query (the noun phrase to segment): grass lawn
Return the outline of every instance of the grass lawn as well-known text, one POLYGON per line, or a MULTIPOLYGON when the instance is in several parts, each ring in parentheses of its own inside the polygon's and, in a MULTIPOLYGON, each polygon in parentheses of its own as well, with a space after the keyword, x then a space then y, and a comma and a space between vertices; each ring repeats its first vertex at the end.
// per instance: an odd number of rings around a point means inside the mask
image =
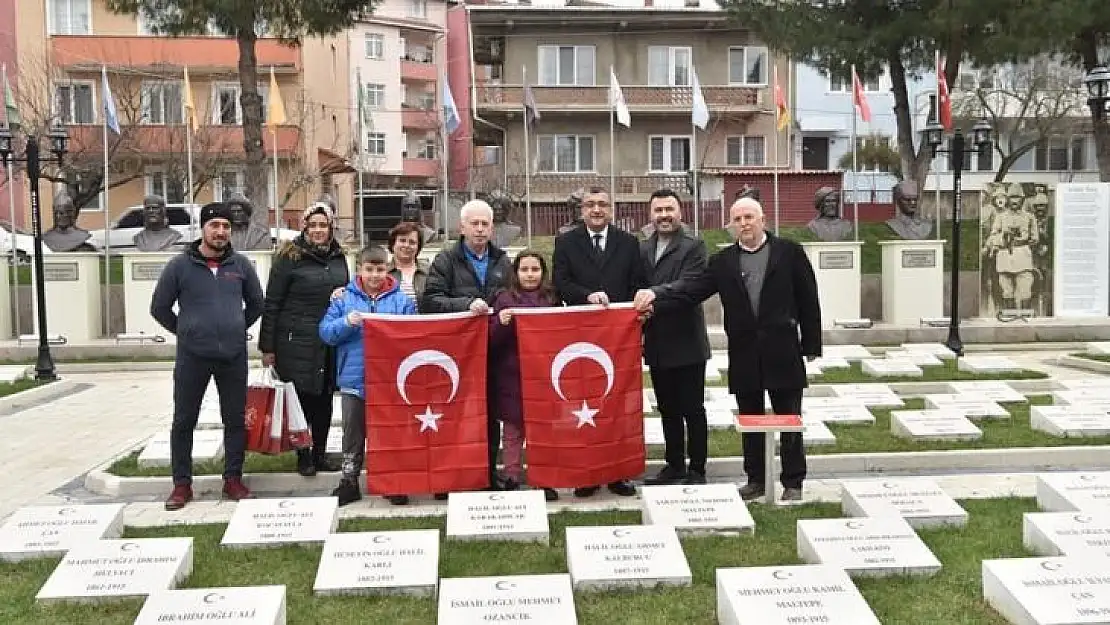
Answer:
POLYGON ((1099 354, 1087 353, 1077 353, 1071 354, 1072 356, 1082 358, 1099 362, 1110 362, 1110 354, 1099 354))
MULTIPOLYGON (((1037 510, 1033 499, 962 500, 971 518, 966 528, 921 530, 917 532, 943 564, 943 570, 931 578, 860 579, 855 582, 881 622, 891 625, 1006 625, 982 600, 981 561, 985 559, 1028 556, 1022 545, 1022 513, 1037 510)), ((841 517, 837 504, 809 504, 803 506, 770 510, 758 505, 750 506, 758 528, 755 535, 736 537, 714 536, 682 539, 683 546, 693 574, 693 586, 619 593, 579 593, 574 600, 581 625, 668 625, 673 623, 716 624, 715 572, 717 568, 801 564, 796 555, 795 521, 799 519, 841 517)), ((220 549, 219 542, 226 525, 128 529, 126 537, 190 536, 194 538, 194 569, 184 586, 193 588, 275 584, 287 586, 288 623, 297 623, 421 625, 436 623, 437 607, 433 598, 316 597, 311 593, 322 547, 232 550, 220 549)), ((510 543, 441 541, 439 570, 440 578, 553 573, 566 573, 565 526, 640 524, 640 513, 634 512, 551 514, 551 546, 510 543)), ((58 559, 0 565, 0 622, 13 625, 30 623, 120 625, 132 623, 142 604, 139 600, 84 606, 36 606, 34 595, 49 576, 58 559)), ((339 531, 346 532, 424 528, 444 530, 444 517, 341 521, 339 531)))
MULTIPOLYGON (((1047 379, 1049 375, 1039 371, 1025 369, 1013 372, 997 373, 974 373, 958 370, 956 360, 946 360, 942 365, 922 367, 923 377, 893 376, 872 376, 863 372, 858 362, 852 362, 850 368, 826 369, 822 375, 810 379, 809 384, 878 383, 994 380, 1047 379)), ((727 371, 722 370, 720 380, 710 382, 706 382, 707 386, 720 387, 727 386, 727 371)), ((652 388, 650 374, 646 370, 643 374, 643 388, 652 388)))
POLYGON ((22 379, 12 382, 0 382, 0 397, 7 396, 39 386, 44 383, 33 379, 22 379))
MULTIPOLYGON (((874 425, 846 425, 828 424, 837 439, 836 444, 807 447, 807 453, 811 455, 881 452, 909 452, 913 451, 1106 445, 1110 444, 1110 437, 1059 438, 1029 428, 1029 407, 1025 404, 1007 404, 1011 420, 979 420, 976 425, 983 431, 983 438, 977 441, 938 441, 916 442, 894 437, 890 430, 890 410, 873 409, 876 420, 874 425)), ((245 465, 246 473, 294 473, 296 469, 295 455, 291 453, 273 456, 248 453, 245 465)), ((731 430, 710 430, 708 444, 709 458, 733 457, 741 455, 739 434, 731 430)), ((141 468, 137 464, 138 451, 113 463, 107 472, 124 477, 169 477, 169 469, 161 467, 141 468)), ((194 470, 195 475, 220 475, 223 470, 223 460, 196 463, 194 470)), ((663 459, 663 446, 648 447, 648 459, 663 459)), ((922 399, 907 399, 905 410, 922 409, 924 404, 922 399)), ((1034 396, 1030 398, 1032 404, 1046 405, 1052 403, 1049 396, 1034 396)))

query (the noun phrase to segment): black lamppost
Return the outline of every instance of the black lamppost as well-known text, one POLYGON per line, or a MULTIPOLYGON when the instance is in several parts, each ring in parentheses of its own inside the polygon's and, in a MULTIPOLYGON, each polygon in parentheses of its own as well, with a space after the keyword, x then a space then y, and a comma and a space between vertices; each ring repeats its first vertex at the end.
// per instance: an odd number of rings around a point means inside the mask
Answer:
POLYGON ((944 137, 944 128, 934 120, 929 123, 924 130, 924 140, 931 148, 934 154, 945 153, 952 155, 954 196, 952 228, 951 286, 949 334, 945 344, 956 356, 963 356, 963 344, 960 336, 959 293, 959 279, 961 247, 962 175, 965 155, 988 149, 991 144, 991 125, 983 118, 972 127, 971 146, 968 145, 967 139, 960 128, 956 128, 948 148, 941 149, 944 137))
POLYGON ((1093 69, 1086 77, 1084 81, 1087 87, 1089 96, 1087 102, 1092 111, 1092 115, 1095 121, 1101 121, 1110 110, 1110 69, 1100 66, 1093 69))
POLYGON ((8 127, 0 127, 0 159, 5 167, 11 161, 26 163, 26 172, 30 190, 34 243, 35 292, 37 305, 38 337, 39 346, 36 367, 36 380, 51 381, 57 379, 54 362, 51 355, 48 339, 43 254, 41 205, 40 201, 39 184, 42 162, 57 162, 60 166, 67 151, 68 136, 63 127, 54 127, 47 135, 50 141, 50 151, 54 154, 53 158, 40 156, 39 137, 32 135, 27 135, 25 153, 20 157, 13 154, 13 134, 8 127))

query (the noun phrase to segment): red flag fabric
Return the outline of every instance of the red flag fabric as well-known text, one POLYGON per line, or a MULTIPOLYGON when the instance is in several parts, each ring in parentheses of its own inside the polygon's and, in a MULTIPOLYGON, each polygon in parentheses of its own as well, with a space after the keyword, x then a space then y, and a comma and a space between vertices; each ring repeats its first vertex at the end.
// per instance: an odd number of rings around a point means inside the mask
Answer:
POLYGON ((422 494, 481 489, 488 486, 486 374, 488 317, 467 312, 416 316, 370 314, 363 317, 367 451, 367 490, 375 495, 422 494))
POLYGON ((946 63, 938 54, 937 59, 937 93, 938 119, 941 125, 947 130, 952 130, 952 120, 951 103, 948 85, 946 75, 946 63))
POLYGON ((871 113, 865 93, 864 88, 857 74, 854 65, 851 69, 852 76, 854 104, 858 109, 861 119, 865 122, 871 122, 871 113))
POLYGON ((641 327, 637 312, 625 303, 606 308, 595 306, 519 309, 514 314, 520 359, 529 484, 542 487, 565 488, 592 486, 638 476, 646 469, 643 430, 641 348, 641 327))

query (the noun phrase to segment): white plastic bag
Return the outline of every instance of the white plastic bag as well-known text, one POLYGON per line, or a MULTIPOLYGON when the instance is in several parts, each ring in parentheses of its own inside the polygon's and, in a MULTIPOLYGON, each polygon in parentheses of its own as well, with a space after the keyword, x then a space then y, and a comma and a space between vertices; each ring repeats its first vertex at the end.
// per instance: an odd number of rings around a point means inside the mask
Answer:
POLYGON ((293 383, 286 383, 285 396, 285 416, 288 423, 288 440, 293 449, 307 449, 313 446, 312 435, 293 383))

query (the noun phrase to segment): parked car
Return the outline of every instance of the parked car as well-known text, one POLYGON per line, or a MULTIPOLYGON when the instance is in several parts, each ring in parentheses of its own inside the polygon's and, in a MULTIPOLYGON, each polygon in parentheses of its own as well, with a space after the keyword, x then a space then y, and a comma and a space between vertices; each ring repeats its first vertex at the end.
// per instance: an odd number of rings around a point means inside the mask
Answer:
MULTIPOLYGON (((144 228, 143 207, 141 205, 130 207, 109 229, 109 242, 113 250, 127 251, 134 249, 134 236, 144 228)), ((168 225, 182 234, 181 244, 193 241, 200 236, 199 217, 201 206, 196 204, 167 204, 168 225)), ((271 228, 271 237, 281 240, 289 240, 299 235, 299 231, 271 228)), ((104 230, 92 230, 90 242, 100 250, 104 247, 104 230)))
MULTIPOLYGON (((11 263, 11 253, 14 242, 16 264, 24 265, 29 263, 34 251, 34 238, 29 234, 17 229, 13 232, 9 223, 0 223, 0 255, 7 259, 7 262, 11 263)), ((52 253, 48 248, 44 246, 44 255, 52 253)))

